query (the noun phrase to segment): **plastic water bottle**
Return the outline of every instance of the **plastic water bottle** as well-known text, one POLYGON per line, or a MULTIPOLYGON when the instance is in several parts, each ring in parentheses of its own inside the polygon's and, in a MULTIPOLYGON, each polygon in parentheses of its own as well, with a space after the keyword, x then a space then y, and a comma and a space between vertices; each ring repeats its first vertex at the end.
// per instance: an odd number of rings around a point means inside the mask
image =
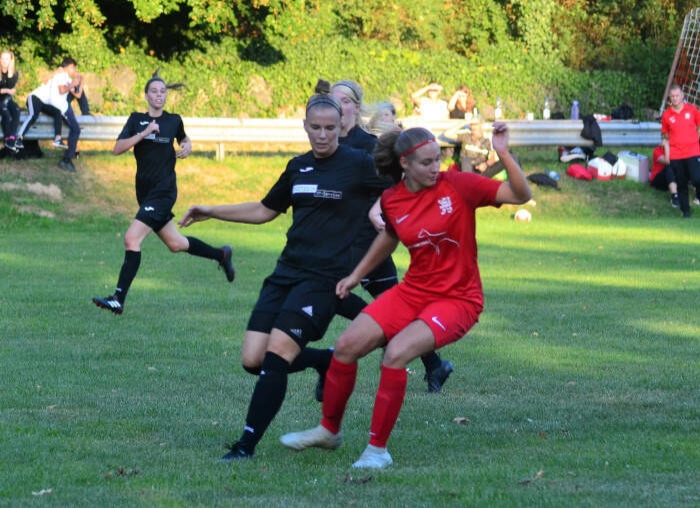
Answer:
POLYGON ((473 117, 474 119, 478 119, 478 111, 477 107, 474 107, 473 110, 473 117))
POLYGON ((494 115, 496 121, 502 118, 502 112, 501 101, 500 97, 496 99, 496 106, 494 111, 494 115))
POLYGON ((551 116, 551 113, 548 98, 545 98, 544 106, 542 115, 544 120, 549 120, 551 116))
POLYGON ((556 181, 559 181, 560 179, 560 174, 553 170, 548 170, 546 173, 549 177, 556 181))
POLYGON ((574 120, 578 120, 579 118, 579 102, 576 100, 574 100, 571 109, 571 119, 574 120))

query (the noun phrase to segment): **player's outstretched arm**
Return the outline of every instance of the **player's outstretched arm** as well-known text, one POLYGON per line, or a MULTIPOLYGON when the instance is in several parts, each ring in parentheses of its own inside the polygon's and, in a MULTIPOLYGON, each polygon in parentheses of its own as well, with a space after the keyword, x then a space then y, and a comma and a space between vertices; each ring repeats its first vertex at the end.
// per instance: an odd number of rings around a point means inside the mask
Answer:
POLYGON ((369 273, 384 260, 392 254, 398 245, 398 238, 384 230, 379 233, 365 255, 355 268, 351 274, 337 283, 336 288, 336 295, 341 298, 345 298, 354 287, 369 273))
POLYGON ((496 202, 504 204, 521 204, 525 203, 531 199, 531 190, 524 174, 519 164, 508 150, 509 136, 508 126, 503 122, 497 122, 493 124, 492 146, 501 161, 505 166, 508 178, 499 188, 496 197, 496 202))
POLYGON ((269 208, 258 202, 250 202, 246 203, 214 206, 198 205, 192 205, 178 223, 179 227, 187 227, 197 222, 200 222, 212 218, 224 221, 231 222, 254 224, 261 224, 275 219, 280 213, 269 208))

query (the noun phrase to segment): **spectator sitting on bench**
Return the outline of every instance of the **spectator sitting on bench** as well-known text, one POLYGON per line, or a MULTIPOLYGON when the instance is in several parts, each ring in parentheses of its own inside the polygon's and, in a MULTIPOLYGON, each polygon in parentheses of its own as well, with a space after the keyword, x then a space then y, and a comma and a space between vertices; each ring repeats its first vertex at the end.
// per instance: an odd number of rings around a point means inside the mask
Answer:
POLYGON ((449 169, 464 172, 475 172, 487 177, 492 178, 506 168, 497 157, 488 138, 484 136, 482 124, 480 118, 473 118, 469 123, 469 129, 462 128, 449 130, 444 133, 444 137, 456 142, 460 145, 459 154, 459 163, 452 164, 449 169))
POLYGON ((75 155, 78 140, 80 133, 80 127, 72 110, 69 106, 67 99, 69 91, 80 85, 82 77, 76 71, 77 64, 73 58, 66 57, 48 82, 31 92, 27 99, 27 106, 30 114, 19 129, 15 143, 16 148, 23 148, 23 137, 29 128, 38 118, 41 112, 51 115, 54 119, 55 138, 52 146, 67 149, 58 166, 71 173, 76 171, 72 161, 75 155), (63 144, 60 134, 63 120, 69 125, 69 134, 68 145, 63 144))

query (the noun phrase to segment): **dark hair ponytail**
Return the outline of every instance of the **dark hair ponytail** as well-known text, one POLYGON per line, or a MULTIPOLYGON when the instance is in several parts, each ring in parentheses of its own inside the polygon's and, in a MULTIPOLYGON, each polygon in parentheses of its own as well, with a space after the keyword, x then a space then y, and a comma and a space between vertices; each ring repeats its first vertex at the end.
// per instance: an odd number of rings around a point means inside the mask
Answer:
POLYGON ((322 94, 326 95, 330 94, 331 88, 331 84, 327 81, 319 78, 315 87, 314 92, 317 94, 322 94))
POLYGON ((170 84, 165 82, 163 78, 159 76, 159 72, 160 68, 157 68, 150 79, 147 82, 144 89, 144 93, 147 93, 149 88, 152 83, 157 82, 161 82, 165 85, 167 90, 171 89, 178 90, 182 88, 186 88, 186 85, 182 83, 174 83, 170 84))
POLYGON ((411 157, 414 150, 424 144, 435 140, 434 136, 431 132, 423 128, 417 127, 401 131, 395 130, 386 132, 380 136, 374 151, 375 164, 379 175, 390 178, 396 183, 401 181, 403 174, 403 168, 400 163, 400 157, 411 157))

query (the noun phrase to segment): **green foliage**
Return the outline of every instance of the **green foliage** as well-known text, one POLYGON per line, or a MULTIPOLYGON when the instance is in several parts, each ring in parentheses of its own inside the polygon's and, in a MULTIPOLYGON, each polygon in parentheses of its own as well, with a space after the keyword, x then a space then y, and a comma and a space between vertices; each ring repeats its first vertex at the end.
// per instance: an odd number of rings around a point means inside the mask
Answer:
POLYGON ((398 2, 388 3, 381 0, 348 0, 338 4, 334 12, 338 20, 338 26, 340 33, 347 37, 357 36, 363 39, 382 40, 398 46, 405 46, 417 49, 435 49, 444 47, 442 24, 442 17, 443 13, 439 3, 427 2, 398 2))
POLYGON ((94 74, 100 93, 94 111, 117 116, 143 107, 141 85, 158 66, 169 79, 185 82, 189 89, 171 96, 170 104, 183 114, 195 116, 253 116, 270 117, 296 115, 319 76, 331 79, 352 78, 364 85, 369 102, 392 98, 404 115, 412 113, 409 95, 429 80, 439 80, 448 94, 462 83, 472 88, 481 111, 492 107, 496 97, 502 97, 507 118, 521 117, 528 111, 539 111, 545 96, 566 111, 574 98, 580 100, 584 111, 607 113, 624 101, 635 109, 658 108, 684 13, 694 4, 686 0, 589 2, 585 0, 451 0, 435 3, 409 1, 349 0, 338 3, 270 0, 219 2, 212 0, 134 0, 57 2, 50 0, 0 0, 2 25, 14 28, 0 35, 0 44, 16 51, 21 72, 20 97, 34 88, 44 70, 53 68, 65 53, 77 59, 81 71, 94 74), (124 81, 125 68, 137 77, 124 81))
POLYGON ((475 56, 493 46, 497 46, 505 42, 507 38, 506 29, 506 22, 501 9, 494 0, 451 0, 444 3, 442 14, 445 24, 445 38, 447 42, 447 48, 463 56, 475 56))

